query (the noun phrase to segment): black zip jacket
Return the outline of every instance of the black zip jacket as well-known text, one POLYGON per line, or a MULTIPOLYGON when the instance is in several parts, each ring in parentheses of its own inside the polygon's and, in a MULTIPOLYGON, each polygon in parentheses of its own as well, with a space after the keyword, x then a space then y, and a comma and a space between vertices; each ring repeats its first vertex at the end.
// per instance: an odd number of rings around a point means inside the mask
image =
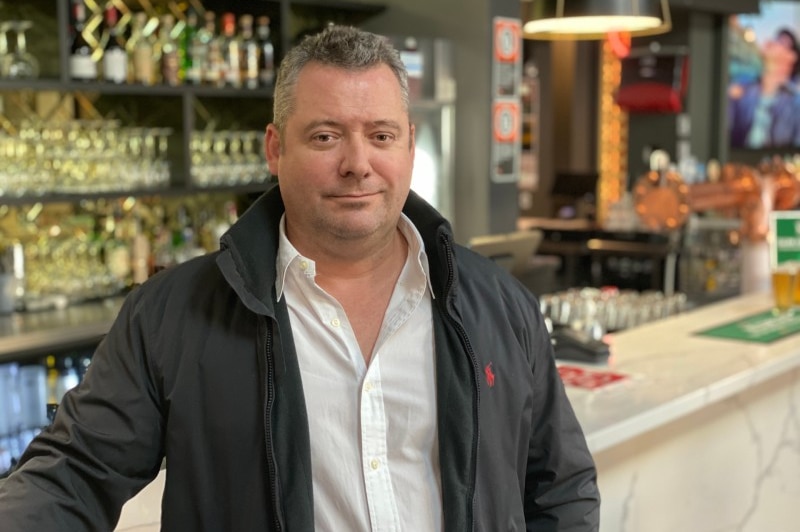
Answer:
MULTIPOLYGON (((113 530, 123 504, 155 477, 166 457, 167 475, 162 508, 162 529, 169 532, 217 532, 312 531, 314 520, 309 435, 304 396, 285 299, 276 303, 275 286, 278 223, 284 207, 277 186, 258 200, 225 234, 219 251, 165 270, 129 294, 113 326, 99 346, 83 383, 65 396, 53 425, 37 437, 24 454, 20 466, 0 488, 0 529, 16 532, 68 532, 113 530)), ((534 297, 508 274, 477 254, 455 244, 448 223, 412 192, 404 210, 423 236, 435 298, 433 304, 441 478, 445 531, 592 531, 598 529, 599 503, 594 464, 555 367, 550 341, 534 297)))

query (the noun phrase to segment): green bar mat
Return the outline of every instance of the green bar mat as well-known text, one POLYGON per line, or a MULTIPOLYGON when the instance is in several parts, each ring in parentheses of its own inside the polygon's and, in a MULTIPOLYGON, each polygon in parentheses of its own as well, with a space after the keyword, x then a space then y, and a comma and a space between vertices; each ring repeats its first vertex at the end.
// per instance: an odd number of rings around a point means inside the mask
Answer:
POLYGON ((800 332, 800 311, 792 311, 780 314, 776 314, 771 310, 718 326, 694 333, 700 335, 732 339, 749 342, 762 343, 769 343, 800 332))

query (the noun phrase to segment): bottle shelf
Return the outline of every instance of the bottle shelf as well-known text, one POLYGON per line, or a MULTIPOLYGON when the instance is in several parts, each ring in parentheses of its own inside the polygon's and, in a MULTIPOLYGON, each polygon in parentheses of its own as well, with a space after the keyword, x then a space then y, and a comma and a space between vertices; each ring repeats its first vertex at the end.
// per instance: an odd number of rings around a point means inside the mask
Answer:
POLYGON ((11 195, 11 194, 0 195, 0 205, 26 205, 38 203, 76 203, 83 200, 112 199, 123 197, 175 197, 198 194, 208 194, 230 192, 234 192, 238 194, 251 194, 264 192, 276 182, 269 179, 259 183, 204 186, 188 185, 153 188, 121 189, 91 192, 71 193, 63 193, 51 192, 40 194, 11 195))
MULTIPOLYGON (((272 85, 253 88, 183 83, 177 85, 155 84, 114 83, 101 80, 84 82, 70 79, 69 62, 73 19, 72 0, 64 0, 53 4, 48 0, 32 0, 27 9, 9 5, 0 6, 0 18, 33 20, 30 43, 42 66, 39 79, 0 79, 0 98, 4 98, 3 120, 12 125, 8 112, 14 103, 20 102, 17 120, 26 119, 22 112, 31 110, 38 99, 47 98, 47 114, 56 107, 55 99, 72 98, 72 102, 58 102, 60 113, 55 120, 64 120, 63 111, 72 109, 74 121, 113 118, 126 127, 167 128, 173 131, 169 141, 170 181, 166 188, 135 190, 106 190, 90 193, 52 193, 17 195, 0 195, 0 204, 77 201, 86 197, 97 198, 160 194, 187 194, 214 191, 248 192, 266 188, 266 183, 244 185, 198 186, 191 180, 193 165, 190 143, 193 133, 210 129, 263 131, 271 117, 272 85), (55 97, 40 93, 55 93, 55 97)), ((277 65, 287 49, 304 33, 318 30, 328 21, 356 25, 386 10, 386 5, 363 4, 356 1, 286 0, 254 0, 234 5, 218 0, 191 0, 187 5, 220 14, 227 12, 269 17, 277 65)), ((86 30, 91 46, 101 47, 103 42, 103 14, 100 4, 91 3, 86 30)), ((140 2, 126 0, 122 12, 128 16, 137 11, 146 11, 151 22, 167 11, 169 4, 163 0, 140 2)), ((98 48, 93 55, 97 62, 100 52, 98 48)), ((7 133, 14 134, 13 128, 6 128, 7 133)))
POLYGON ((175 86, 165 85, 118 84, 102 82, 90 82, 64 81, 55 79, 18 80, 0 79, 0 91, 50 91, 80 93, 93 93, 113 95, 150 96, 169 96, 180 97, 184 96, 207 97, 262 98, 271 98, 273 92, 272 87, 259 87, 254 89, 230 87, 217 87, 202 85, 179 85, 175 86))

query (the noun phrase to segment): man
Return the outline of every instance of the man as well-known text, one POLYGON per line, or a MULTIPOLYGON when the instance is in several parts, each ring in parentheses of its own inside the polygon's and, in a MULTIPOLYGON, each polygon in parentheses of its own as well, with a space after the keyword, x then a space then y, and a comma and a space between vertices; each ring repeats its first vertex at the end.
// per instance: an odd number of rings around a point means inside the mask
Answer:
POLYGON ((749 83, 733 83, 728 90, 729 99, 728 108, 731 147, 757 148, 792 147, 800 146, 800 93, 797 86, 798 76, 800 69, 800 47, 792 30, 784 28, 779 30, 774 38, 766 41, 761 48, 761 55, 763 63, 759 78, 749 83))
POLYGON ((16 531, 108 530, 116 523, 121 505, 154 477, 165 457, 167 470, 161 525, 167 531, 406 531, 597 530, 599 500, 594 465, 555 368, 548 335, 534 298, 515 280, 483 258, 454 244, 448 223, 410 191, 415 131, 409 122, 407 78, 398 54, 383 38, 351 28, 333 27, 306 39, 283 59, 276 84, 274 122, 268 126, 265 143, 270 168, 280 183, 257 201, 223 237, 221 251, 163 271, 132 293, 97 351, 83 384, 65 397, 53 426, 33 442, 0 493, 0 522, 16 531))

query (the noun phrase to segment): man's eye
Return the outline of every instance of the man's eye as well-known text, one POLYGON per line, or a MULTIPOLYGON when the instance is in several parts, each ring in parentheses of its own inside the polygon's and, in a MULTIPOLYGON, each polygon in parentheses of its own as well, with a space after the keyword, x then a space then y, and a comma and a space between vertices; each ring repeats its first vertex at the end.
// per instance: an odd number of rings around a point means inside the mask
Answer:
POLYGON ((324 143, 332 140, 332 135, 324 133, 319 133, 321 134, 316 134, 313 138, 315 141, 324 143))
POLYGON ((379 134, 374 137, 380 142, 388 142, 392 140, 392 135, 386 134, 379 134))

